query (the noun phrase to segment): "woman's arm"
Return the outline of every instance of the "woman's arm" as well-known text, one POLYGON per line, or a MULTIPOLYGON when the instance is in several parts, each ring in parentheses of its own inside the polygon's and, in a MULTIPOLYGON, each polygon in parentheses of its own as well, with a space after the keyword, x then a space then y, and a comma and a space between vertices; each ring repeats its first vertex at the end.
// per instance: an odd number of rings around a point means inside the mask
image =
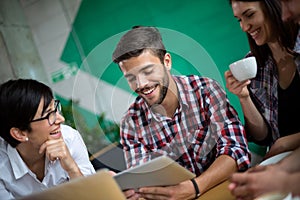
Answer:
POLYGON ((299 160, 300 154, 300 146, 297 146, 299 147, 295 150, 289 155, 278 163, 281 169, 282 169, 291 173, 297 172, 300 173, 300 158, 299 160))
POLYGON ((264 140, 267 137, 268 133, 268 128, 263 118, 252 101, 247 87, 251 82, 252 81, 248 80, 241 82, 235 79, 230 71, 226 71, 225 74, 226 86, 230 92, 236 95, 239 99, 243 112, 245 120, 245 126, 247 134, 251 135, 255 140, 260 141, 264 140))
POLYGON ((247 97, 239 98, 240 103, 244 114, 245 121, 245 125, 246 133, 251 135, 255 140, 260 141, 264 140, 268 135, 268 128, 262 116, 259 112, 249 96, 247 97))
POLYGON ((266 154, 265 159, 283 152, 292 151, 300 147, 300 132, 298 133, 297 133, 279 138, 278 138, 272 146, 268 153, 266 154))

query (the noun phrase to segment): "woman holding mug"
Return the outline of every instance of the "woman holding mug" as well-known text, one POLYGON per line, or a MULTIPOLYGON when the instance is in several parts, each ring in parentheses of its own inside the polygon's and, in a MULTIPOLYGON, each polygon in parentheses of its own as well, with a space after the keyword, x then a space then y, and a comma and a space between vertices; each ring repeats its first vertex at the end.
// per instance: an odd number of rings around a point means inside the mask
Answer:
POLYGON ((230 0, 234 16, 238 21, 242 30, 247 33, 249 43, 251 52, 247 56, 255 56, 257 63, 257 74, 255 78, 240 82, 234 77, 230 71, 225 71, 226 86, 230 92, 238 96, 243 112, 245 119, 245 123, 246 133, 249 140, 271 148, 265 157, 272 156, 287 151, 296 149, 300 143, 300 125, 299 117, 295 117, 300 113, 300 77, 300 63, 298 54, 293 50, 298 31, 298 25, 292 22, 283 22, 281 18, 281 4, 279 0, 263 0, 259 1, 243 0, 230 0))

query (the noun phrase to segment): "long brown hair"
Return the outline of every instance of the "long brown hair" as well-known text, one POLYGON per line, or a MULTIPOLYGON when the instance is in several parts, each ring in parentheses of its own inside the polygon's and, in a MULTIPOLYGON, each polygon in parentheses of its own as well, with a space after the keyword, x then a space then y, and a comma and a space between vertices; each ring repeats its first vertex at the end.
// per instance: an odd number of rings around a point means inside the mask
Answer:
MULTIPOLYGON (((272 31, 272 34, 275 34, 278 42, 288 53, 294 54, 293 50, 296 40, 298 32, 299 26, 295 23, 291 21, 283 22, 281 16, 282 13, 280 0, 229 0, 230 5, 233 1, 252 2, 256 2, 258 1, 263 3, 263 10, 265 16, 270 18, 271 27, 272 31)), ((251 52, 255 56, 259 66, 264 66, 266 61, 268 60, 269 56, 272 56, 272 53, 268 45, 266 44, 259 46, 255 43, 254 39, 247 33, 248 40, 251 52)))

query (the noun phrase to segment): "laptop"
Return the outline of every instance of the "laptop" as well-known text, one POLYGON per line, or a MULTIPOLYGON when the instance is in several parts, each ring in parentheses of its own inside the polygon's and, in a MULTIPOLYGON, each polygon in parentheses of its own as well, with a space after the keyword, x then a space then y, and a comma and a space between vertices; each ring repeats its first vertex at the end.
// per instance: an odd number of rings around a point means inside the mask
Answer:
POLYGON ((180 165, 176 162, 167 156, 163 155, 152 160, 135 167, 125 170, 115 175, 114 177, 116 181, 122 190, 130 189, 134 189, 136 190, 141 187, 154 186, 164 186, 175 185, 187 180, 189 180, 196 177, 196 175, 180 165))
POLYGON ((41 192, 32 194, 28 196, 21 198, 23 200, 72 200, 76 199, 95 200, 124 200, 126 199, 120 188, 108 170, 104 169, 96 172, 95 174, 84 177, 81 177, 51 188, 41 192))

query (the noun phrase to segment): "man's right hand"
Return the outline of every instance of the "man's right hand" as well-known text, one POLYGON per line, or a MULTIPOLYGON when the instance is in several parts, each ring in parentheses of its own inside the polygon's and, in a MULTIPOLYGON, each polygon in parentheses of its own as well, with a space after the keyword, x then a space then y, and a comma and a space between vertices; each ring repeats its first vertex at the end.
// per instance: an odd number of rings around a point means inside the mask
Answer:
POLYGON ((141 196, 132 189, 129 190, 123 191, 124 194, 127 200, 138 200, 140 197, 141 196))

